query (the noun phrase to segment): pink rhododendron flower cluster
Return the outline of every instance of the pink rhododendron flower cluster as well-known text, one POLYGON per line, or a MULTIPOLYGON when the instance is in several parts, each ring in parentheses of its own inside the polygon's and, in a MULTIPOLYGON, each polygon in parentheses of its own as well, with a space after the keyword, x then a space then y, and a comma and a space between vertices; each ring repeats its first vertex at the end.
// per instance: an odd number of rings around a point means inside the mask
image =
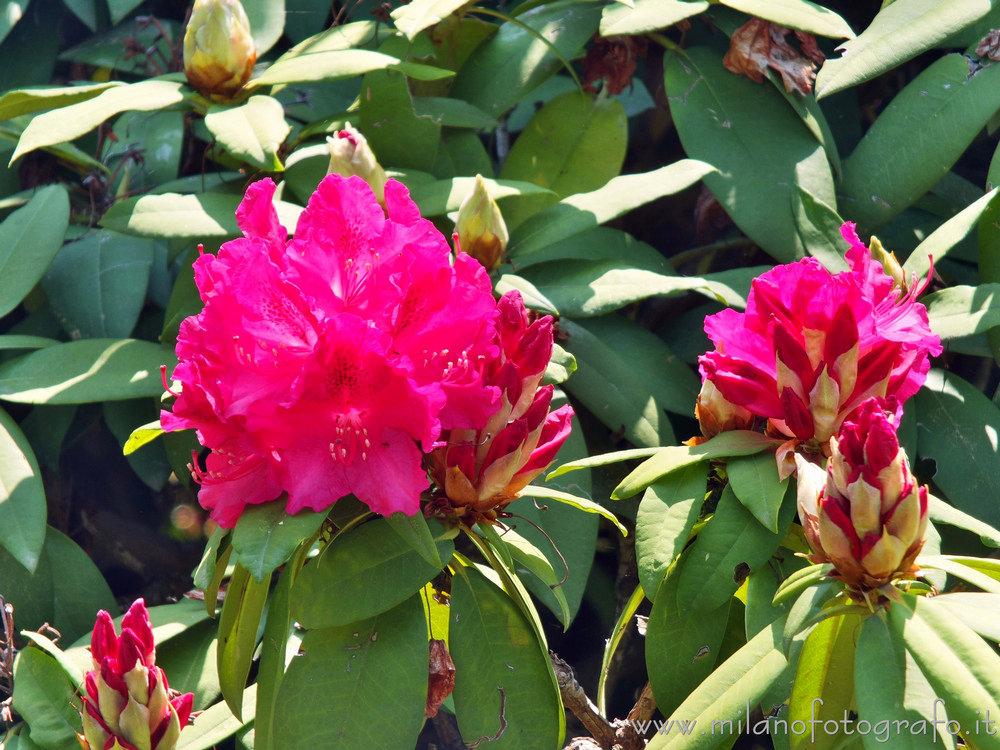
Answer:
POLYGON ((445 238, 419 212, 403 185, 391 179, 385 184, 384 211, 367 183, 360 178, 329 175, 322 181, 301 216, 291 241, 272 204, 275 185, 266 179, 250 186, 236 216, 244 237, 224 244, 217 255, 203 255, 195 262, 195 279, 205 305, 203 312, 182 322, 176 348, 180 362, 172 377, 183 385, 171 412, 161 413, 164 430, 196 428, 200 442, 211 449, 204 470, 194 467, 202 504, 223 527, 233 527, 247 504, 268 502, 287 492, 287 511, 321 510, 352 493, 377 513, 417 513, 422 492, 430 486, 423 457, 439 445, 443 430, 476 430, 497 418, 503 385, 491 379, 504 346, 497 329, 497 309, 488 275, 479 263, 461 252, 454 259, 445 238))
POLYGON ((732 423, 734 413, 767 420, 769 433, 788 439, 777 455, 783 476, 794 470, 791 451, 800 446, 818 452, 864 400, 874 396, 894 401, 900 415, 903 402, 919 390, 929 368, 929 357, 941 354, 940 339, 930 331, 925 307, 915 300, 921 288, 902 289, 859 240, 850 222, 841 229, 851 246, 846 255, 850 270, 833 275, 814 258, 776 267, 753 281, 745 313, 727 309, 706 319, 705 330, 717 349, 700 357, 700 369, 711 398, 703 391, 698 411, 721 410, 715 419, 702 418, 703 432, 707 425, 732 423))

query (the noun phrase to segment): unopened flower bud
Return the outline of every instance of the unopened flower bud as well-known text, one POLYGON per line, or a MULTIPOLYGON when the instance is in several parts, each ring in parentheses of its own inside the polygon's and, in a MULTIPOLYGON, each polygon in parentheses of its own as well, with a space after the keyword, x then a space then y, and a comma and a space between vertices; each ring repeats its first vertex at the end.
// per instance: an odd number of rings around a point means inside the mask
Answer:
POLYGON ((185 73, 190 84, 203 95, 215 101, 224 102, 232 99, 252 75, 257 53, 248 18, 239 0, 196 0, 185 32, 183 54, 185 73))
POLYGON ((477 175, 474 189, 464 200, 459 209, 456 225, 461 250, 478 260, 488 271, 492 271, 500 265, 509 240, 509 235, 502 215, 494 200, 490 197, 483 179, 481 175, 477 175))
POLYGON ((832 562, 841 578, 853 588, 862 590, 874 588, 912 572, 913 564, 923 545, 928 519, 927 487, 918 485, 910 472, 906 457, 899 445, 893 415, 885 413, 883 401, 874 398, 862 403, 855 422, 845 421, 839 435, 831 438, 825 486, 815 479, 818 468, 798 456, 798 507, 804 530, 817 560, 832 562))
POLYGON ((384 195, 387 177, 385 172, 378 162, 365 137, 349 123, 345 123, 345 128, 332 137, 328 137, 327 141, 331 157, 327 174, 337 174, 345 177, 358 176, 365 180, 372 189, 379 203, 384 209, 385 201, 384 195))
POLYGON ((729 402, 715 386, 712 381, 706 379, 697 398, 695 413, 705 439, 709 439, 724 431, 737 430, 748 430, 753 428, 754 416, 747 408, 729 402))
POLYGON ((879 240, 873 235, 870 239, 869 248, 872 254, 872 258, 881 264, 886 274, 892 277, 895 283, 895 286, 900 288, 904 297, 908 291, 908 286, 906 274, 893 252, 886 251, 879 240))

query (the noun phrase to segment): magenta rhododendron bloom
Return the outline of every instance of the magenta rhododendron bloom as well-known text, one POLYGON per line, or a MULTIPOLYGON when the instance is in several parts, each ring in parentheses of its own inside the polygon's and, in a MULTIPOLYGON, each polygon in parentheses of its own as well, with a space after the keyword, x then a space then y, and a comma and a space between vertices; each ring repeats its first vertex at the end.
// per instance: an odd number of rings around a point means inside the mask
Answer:
POLYGON ((726 401, 768 421, 770 433, 790 439, 778 456, 783 475, 793 471, 788 451, 804 443, 807 450, 819 450, 863 401, 871 397, 893 398, 898 408, 921 387, 929 367, 929 358, 942 352, 939 338, 930 331, 925 307, 916 301, 917 288, 904 293, 855 236, 852 224, 843 228, 852 245, 846 256, 852 270, 833 275, 816 260, 808 257, 796 263, 778 266, 754 280, 744 314, 728 309, 707 318, 704 328, 717 349, 699 358, 702 374, 726 401))
POLYGON ((517 497, 521 490, 548 467, 570 432, 573 409, 567 405, 549 413, 554 388, 550 386, 539 386, 553 351, 553 320, 549 315, 530 322, 519 291, 511 291, 498 302, 497 336, 502 355, 492 363, 487 381, 500 389, 500 409, 471 429, 452 429, 443 436, 442 443, 431 455, 432 473, 439 495, 428 512, 457 516, 470 525, 479 521, 492 522, 500 510, 517 497))
POLYGON ((188 723, 193 705, 193 693, 182 694, 170 689, 162 669, 155 665, 155 646, 149 617, 143 599, 137 599, 122 620, 122 630, 119 636, 109 612, 100 611, 92 634, 91 647, 93 670, 86 672, 81 712, 84 732, 79 738, 81 746, 87 750, 172 750, 176 745, 180 732, 188 723))
POLYGON ((923 544, 928 521, 927 487, 917 485, 898 441, 894 414, 886 413, 881 399, 871 398, 856 413, 855 421, 845 421, 839 435, 830 438, 831 454, 826 471, 798 456, 798 507, 806 537, 818 562, 829 561, 835 565, 838 576, 853 587, 862 589, 878 587, 896 577, 909 574, 923 544))
POLYGON ((202 444, 212 449, 204 470, 194 469, 201 486, 199 500, 222 526, 232 527, 247 504, 272 501, 286 491, 288 513, 308 507, 319 511, 352 492, 379 514, 418 512, 420 493, 429 486, 421 457, 436 445, 441 431, 483 423, 498 409, 498 387, 485 384, 486 367, 498 355, 495 326, 496 308, 488 275, 478 263, 463 255, 453 261, 446 240, 418 211, 403 185, 391 179, 385 186, 385 211, 363 179, 329 175, 318 185, 289 242, 272 203, 275 186, 269 179, 251 185, 236 217, 245 237, 224 244, 217 256, 205 254, 195 262, 195 279, 206 307, 182 323, 176 348, 180 362, 172 377, 183 385, 172 411, 160 415, 164 430, 195 428, 202 444))

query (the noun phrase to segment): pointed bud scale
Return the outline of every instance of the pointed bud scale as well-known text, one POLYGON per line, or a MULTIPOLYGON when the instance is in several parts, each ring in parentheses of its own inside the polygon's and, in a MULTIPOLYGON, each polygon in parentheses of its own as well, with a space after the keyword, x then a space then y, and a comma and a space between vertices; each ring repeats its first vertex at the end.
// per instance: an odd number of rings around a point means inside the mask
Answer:
POLYGON ((183 47, 184 70, 190 84, 204 96, 218 102, 228 102, 252 76, 257 53, 248 18, 240 0, 195 0, 185 33, 183 47))
POLYGON ((477 175, 473 189, 460 205, 456 225, 461 250, 476 259, 489 271, 499 268, 509 240, 509 235, 502 215, 494 200, 490 197, 485 183, 481 175, 477 175))
POLYGON ((385 187, 387 180, 386 173, 377 160, 365 137, 348 122, 343 130, 326 139, 331 156, 327 174, 337 174, 346 177, 357 175, 369 184, 379 203, 384 207, 385 203, 385 187))
POLYGON ((102 610, 99 614, 92 634, 91 651, 94 668, 98 668, 106 656, 116 654, 118 647, 118 639, 114 624, 110 614, 102 610))

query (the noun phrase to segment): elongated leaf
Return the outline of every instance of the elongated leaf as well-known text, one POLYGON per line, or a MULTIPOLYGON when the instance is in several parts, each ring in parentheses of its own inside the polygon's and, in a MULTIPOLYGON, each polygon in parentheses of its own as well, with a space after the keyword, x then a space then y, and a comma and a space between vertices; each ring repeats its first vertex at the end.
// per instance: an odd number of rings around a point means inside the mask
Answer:
POLYGON ((704 0, 635 0, 634 4, 610 4, 603 9, 600 27, 601 36, 607 37, 620 34, 625 35, 641 34, 666 28, 708 9, 709 3, 704 0))
POLYGON ((310 631, 303 638, 300 655, 293 659, 281 684, 276 704, 273 729, 280 748, 334 747, 357 748, 413 748, 422 725, 427 692, 428 649, 426 627, 420 595, 412 595, 391 610, 377 616, 347 625, 310 631), (391 707, 393 721, 384 721, 387 707, 391 707))
POLYGON ((815 88, 818 99, 824 97, 871 79, 930 49, 959 30, 973 23, 987 13, 994 4, 989 0, 896 0, 889 5, 885 5, 865 31, 856 38, 843 44, 837 49, 844 51, 840 58, 827 60, 818 73, 815 88))
POLYGON ((780 481, 776 462, 772 455, 759 453, 750 456, 736 457, 727 463, 727 473, 735 495, 763 526, 777 534, 779 513, 788 486, 788 480, 780 481))
POLYGON ((564 474, 582 469, 608 465, 629 460, 648 458, 659 453, 660 448, 650 447, 652 448, 639 448, 607 453, 567 462, 548 474, 546 478, 549 481, 564 474))
POLYGON ((215 622, 206 620, 184 631, 184 637, 173 638, 163 643, 156 643, 156 664, 169 674, 170 687, 183 693, 194 692, 194 710, 201 711, 214 704, 221 694, 217 665, 218 628, 215 622))
POLYGON ((173 350, 150 342, 126 339, 91 339, 51 346, 8 361, 0 365, 0 399, 21 403, 67 404, 136 398, 144 396, 158 396, 163 392, 159 369, 162 364, 172 367, 176 360, 173 350))
MULTIPOLYGON (((286 14, 285 0, 246 0, 244 5, 252 32, 258 56, 264 55, 281 38, 284 28, 286 14)), ((133 0, 124 0, 128 2, 133 2, 133 0)))
POLYGON ((935 459, 937 470, 934 481, 953 504, 961 510, 995 527, 1000 526, 1000 507, 991 499, 1000 495, 1000 463, 998 459, 1000 427, 1000 410, 977 389, 958 376, 932 368, 923 389, 916 395, 916 405, 920 418, 918 422, 918 452, 922 457, 935 459))
POLYGON ((148 80, 129 85, 110 88, 93 98, 36 116, 26 127, 11 158, 11 164, 25 154, 37 149, 73 140, 95 128, 109 118, 124 111, 157 111, 182 102, 188 90, 184 82, 163 77, 148 80))
POLYGON ((922 565, 943 570, 951 575, 974 585, 989 593, 1000 594, 1000 565, 996 569, 993 576, 978 570, 963 563, 975 563, 979 558, 959 558, 935 555, 923 555, 919 558, 922 565))
POLYGON ((56 748, 71 747, 76 740, 76 734, 82 731, 80 715, 72 706, 76 698, 72 683, 54 658, 35 647, 21 650, 14 665, 14 675, 17 685, 13 698, 13 709, 21 715, 31 728, 32 738, 41 748, 56 748))
POLYGON ((745 720, 747 707, 756 704, 772 684, 779 679, 789 666, 781 650, 781 634, 784 622, 781 618, 756 636, 712 672, 673 713, 665 724, 647 746, 648 750, 699 750, 703 748, 730 747, 740 732, 735 727, 738 721, 745 720))
POLYGON ((824 150, 775 87, 757 84, 744 76, 735 76, 723 66, 721 53, 706 47, 693 47, 684 54, 669 54, 665 59, 665 82, 672 116, 687 155, 715 165, 719 172, 705 175, 704 182, 740 228, 777 260, 788 263, 807 253, 798 232, 792 210, 792 193, 796 185, 828 206, 836 205, 832 174, 824 150))
POLYGON ((1000 642, 1000 595, 977 592, 955 592, 935 596, 936 603, 947 610, 954 616, 983 637, 996 642, 1000 642))
POLYGON ((916 274, 918 278, 923 277, 929 270, 931 259, 938 261, 967 237, 988 209, 1000 207, 1000 194, 997 189, 993 189, 969 205, 943 224, 917 246, 907 259, 903 267, 907 274, 916 274))
POLYGON ((285 121, 283 108, 277 100, 269 96, 252 96, 246 103, 238 107, 219 105, 211 107, 205 117, 205 126, 230 156, 265 171, 279 171, 283 168, 277 153, 292 127, 285 121))
POLYGON ((26 206, 15 211, 0 225, 0 274, 4 280, 0 293, 0 316, 5 315, 16 307, 40 279, 62 245, 69 219, 69 204, 66 191, 54 185, 41 188, 26 206))
POLYGON ((128 439, 123 447, 123 454, 127 456, 164 434, 163 430, 158 419, 154 422, 151 422, 133 430, 128 439))
POLYGON ((35 573, 45 540, 47 509, 40 471, 31 447, 18 425, 4 410, 0 409, 0 545, 31 573, 35 573))
POLYGON ((658 479, 687 466, 712 458, 751 455, 777 446, 777 442, 758 433, 747 431, 726 431, 697 446, 671 446, 661 449, 627 476, 612 493, 612 499, 625 499, 643 490, 658 479))
POLYGON ((943 340, 958 338, 986 331, 1000 324, 1000 283, 984 283, 977 286, 961 286, 950 287, 926 296, 921 300, 927 307, 931 330, 943 340))
POLYGON ((684 159, 648 173, 615 177, 604 186, 592 192, 573 195, 529 218, 514 231, 508 249, 508 258, 527 257, 556 242, 581 233, 623 215, 632 209, 667 195, 674 194, 689 187, 714 170, 711 165, 691 159, 684 159))
POLYGON ((426 519, 419 513, 411 517, 399 511, 385 517, 389 525, 403 540, 407 542, 431 565, 442 569, 447 561, 441 559, 434 537, 426 519))
POLYGON ((635 444, 649 446, 675 443, 672 427, 662 410, 688 414, 699 390, 698 377, 674 356, 659 338, 626 319, 613 315, 576 321, 562 320, 560 326, 570 337, 564 347, 577 358, 578 370, 566 384, 565 388, 613 430, 625 429, 625 437, 635 444))
POLYGON ((392 69, 417 78, 433 79, 452 76, 453 72, 430 66, 401 61, 391 55, 369 50, 349 49, 300 54, 294 57, 282 56, 259 77, 250 81, 246 87, 251 90, 265 86, 316 81, 330 81, 354 77, 378 70, 392 69))
MULTIPOLYGON (((1000 66, 989 66, 971 74, 968 59, 962 55, 952 54, 939 59, 908 84, 882 113, 844 163, 842 193, 851 199, 850 218, 872 231, 889 221, 912 204, 938 182, 962 154, 987 121, 1000 106, 1000 66)), ((897 0, 887 11, 901 3, 906 4, 905 0, 897 0)), ((936 3, 941 8, 955 3, 936 3)))
POLYGON ((818 35, 834 38, 844 38, 853 39, 855 34, 845 20, 836 13, 820 5, 804 0, 723 0, 723 4, 752 16, 759 17, 780 25, 818 35))
POLYGON ((0 350, 9 349, 38 349, 62 343, 58 340, 39 336, 21 335, 0 335, 0 350))
POLYGON ((538 498, 551 499, 574 507, 586 512, 601 515, 617 527, 623 536, 627 536, 627 530, 616 517, 614 513, 591 500, 552 488, 534 485, 528 485, 521 491, 521 495, 532 496, 538 498))
POLYGON ((674 476, 655 482, 648 487, 639 506, 636 521, 636 551, 639 579, 645 591, 658 591, 668 569, 687 543, 694 525, 698 518, 706 496, 707 463, 703 461, 689 465, 674 476))
POLYGON ((564 0, 559 0, 521 13, 515 20, 505 23, 491 39, 478 47, 462 67, 453 84, 450 96, 467 101, 495 117, 502 114, 558 71, 559 59, 550 48, 550 43, 564 59, 571 59, 597 30, 602 6, 594 4, 582 5, 564 0), (526 31, 523 26, 529 27, 533 32, 526 31))
POLYGON ((235 211, 241 201, 238 196, 211 193, 193 195, 172 194, 143 196, 118 202, 109 209, 100 222, 103 227, 124 233, 147 237, 180 238, 197 238, 239 236, 240 232, 235 220, 235 211))
POLYGON ((256 582, 246 568, 238 564, 228 586, 220 615, 217 658, 219 682, 223 697, 236 717, 241 719, 243 695, 257 641, 257 634, 267 596, 270 580, 270 573, 260 582, 256 582))
POLYGON ((318 530, 326 517, 326 513, 306 510, 291 516, 285 510, 285 499, 246 507, 239 517, 232 536, 232 546, 238 554, 238 562, 250 572, 259 584, 279 566, 287 561, 302 542, 318 530))
MULTIPOLYGON (((421 97, 414 100, 414 111, 420 117, 428 118, 444 126, 479 130, 496 128, 499 124, 497 120, 478 108, 461 100, 441 97, 421 97)), ((406 9, 412 6, 401 6, 406 9)))
POLYGON ((466 5, 468 0, 413 0, 415 1, 395 9, 391 14, 397 29, 404 33, 411 42, 419 32, 437 24, 466 5))
POLYGON ((426 118, 419 117, 414 110, 413 98, 405 78, 400 74, 389 71, 374 71, 366 75, 362 81, 362 91, 359 107, 359 129, 367 137, 370 146, 383 164, 399 168, 407 168, 430 171, 434 165, 441 138, 441 125, 426 118))
POLYGON ((517 567, 523 566, 546 585, 552 592, 559 606, 558 615, 565 629, 569 627, 570 615, 568 603, 560 585, 565 571, 560 570, 558 576, 552 564, 542 552, 533 544, 515 531, 511 530, 504 534, 503 542, 507 547, 517 567))
POLYGON ((450 650, 456 669, 453 697, 460 730, 464 739, 474 742, 483 737, 491 739, 490 747, 540 750, 562 746, 564 729, 563 710, 551 665, 538 643, 532 627, 511 599, 474 568, 462 566, 452 580, 451 621, 449 632, 450 650))
MULTIPOLYGON (((440 568, 431 565, 392 529, 384 519, 377 519, 337 536, 327 549, 303 568, 292 591, 292 612, 294 619, 307 628, 323 628, 339 626, 384 612, 403 601, 440 572, 440 568)), ((454 544, 450 539, 440 539, 437 544, 440 559, 446 563, 453 554, 454 544)))
POLYGON ((984 544, 994 547, 1000 547, 1000 530, 995 528, 972 516, 957 509, 929 493, 928 498, 928 514, 931 521, 944 523, 971 531, 979 535, 984 544))
POLYGON ((45 109, 56 109, 90 99, 110 88, 126 85, 119 81, 110 81, 101 83, 78 86, 33 88, 8 91, 0 99, 0 121, 12 119, 17 116, 45 109))
POLYGON ((833 208, 823 203, 800 187, 791 193, 793 215, 797 230, 803 244, 810 255, 819 259, 828 270, 834 273, 849 270, 844 256, 848 247, 839 231, 844 222, 833 208))
POLYGON ((262 640, 257 682, 260 688, 254 718, 256 750, 278 750, 274 729, 274 719, 277 708, 277 697, 284 677, 287 664, 291 657, 288 653, 289 635, 293 626, 289 608, 290 590, 295 571, 287 569, 282 572, 268 607, 267 618, 262 640))
MULTIPOLYGON (((420 209, 422 216, 436 216, 458 210, 463 200, 472 192, 476 181, 476 177, 456 177, 451 179, 412 185, 411 197, 420 209)), ((549 190, 529 182, 513 180, 495 180, 484 177, 484 182, 491 197, 495 199, 517 195, 537 195, 552 194, 549 190)))
MULTIPOLYGON (((231 736, 246 724, 234 715, 226 702, 221 702, 208 709, 198 716, 199 727, 197 732, 193 731, 182 732, 176 746, 176 750, 210 750, 222 741, 231 736)), ((243 693, 242 704, 248 715, 253 712, 256 702, 257 684, 248 687, 243 693)))

